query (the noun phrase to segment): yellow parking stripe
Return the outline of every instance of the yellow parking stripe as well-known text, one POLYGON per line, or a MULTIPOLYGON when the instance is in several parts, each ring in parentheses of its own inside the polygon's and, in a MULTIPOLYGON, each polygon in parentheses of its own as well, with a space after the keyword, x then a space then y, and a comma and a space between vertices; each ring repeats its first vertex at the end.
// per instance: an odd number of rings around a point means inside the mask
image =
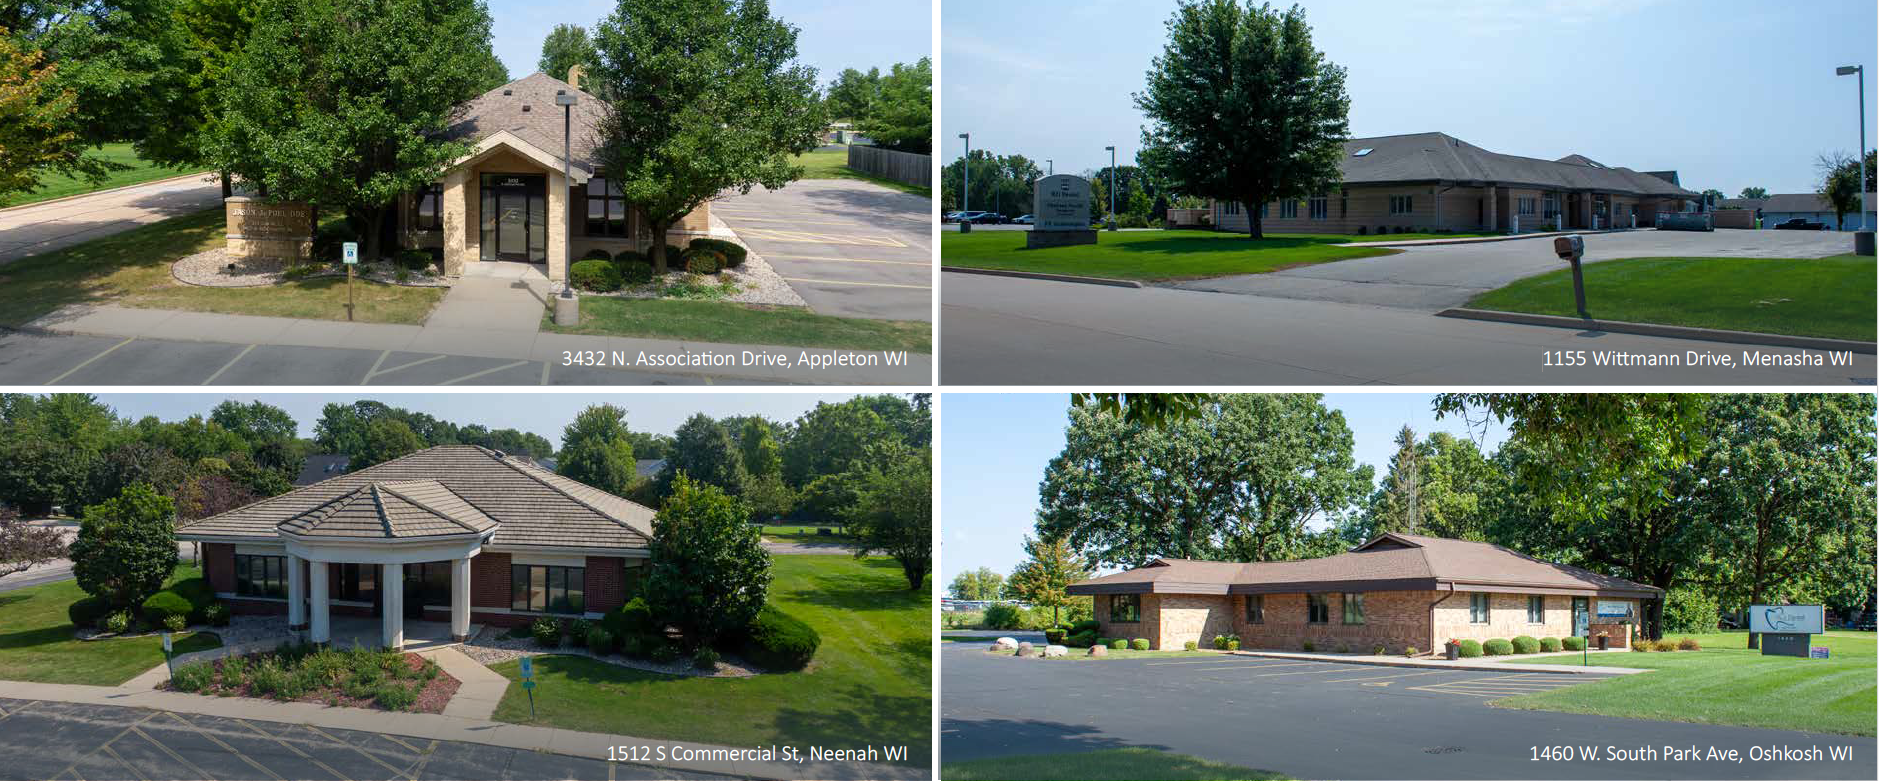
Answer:
MULTIPOLYGON (((126 734, 139 725, 157 715, 162 711, 152 711, 127 727, 108 740, 101 744, 100 749, 108 749, 109 744, 126 734)), ((69 774, 76 776, 75 772, 77 764, 76 760, 55 776, 63 776, 69 774)), ((118 761, 133 773, 138 772, 118 757, 118 761)), ((114 757, 116 752, 111 752, 114 757)))
POLYGON ((138 337, 130 337, 97 354, 45 383, 49 385, 56 384, 66 378, 136 339, 138 337))
POLYGON ((1233 664, 1219 667, 1209 668, 1197 668, 1200 669, 1264 669, 1282 667, 1287 667, 1309 665, 1324 665, 1329 664, 1324 662, 1296 662, 1292 663, 1267 664, 1265 663, 1249 663, 1233 664))
MULTIPOLYGON (((402 772, 399 768, 395 767, 362 749, 325 732, 310 724, 302 724, 304 728, 327 739, 345 746, 362 756, 376 763, 390 771, 395 775, 402 772)), ((411 748, 407 744, 405 748, 411 748)))
POLYGON ((236 719, 236 721, 261 736, 272 740, 288 750, 312 763, 333 776, 344 781, 352 781, 348 777, 277 736, 267 732, 244 720, 236 719))
POLYGON ((1223 656, 1220 658, 1200 659, 1196 660, 1168 662, 1148 662, 1142 666, 1162 666, 1181 665, 1204 664, 1216 664, 1226 660, 1228 657, 1223 656))
POLYGON ((133 776, 141 781, 150 781, 149 777, 143 773, 112 748, 108 743, 100 747, 100 751, 106 754, 115 760, 133 776))
POLYGON ((191 762, 156 738, 138 727, 134 727, 133 731, 186 768, 196 777, 204 779, 213 778, 208 772, 191 762))
POLYGON ((818 284, 826 284, 881 287, 930 290, 930 286, 868 282, 781 277, 787 281, 818 284))
POLYGON ((770 254, 766 258, 779 258, 797 260, 870 263, 905 265, 927 267, 932 265, 930 261, 913 261, 833 257, 827 256, 817 256, 770 254))

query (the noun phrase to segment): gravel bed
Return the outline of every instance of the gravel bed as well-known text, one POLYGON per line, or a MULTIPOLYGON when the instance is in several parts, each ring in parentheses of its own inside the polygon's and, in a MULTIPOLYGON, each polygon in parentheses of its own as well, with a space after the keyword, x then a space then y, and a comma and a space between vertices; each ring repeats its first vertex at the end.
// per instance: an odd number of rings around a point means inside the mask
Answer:
MULTIPOLYGON (((276 261, 246 260, 237 262, 232 271, 227 268, 231 261, 224 246, 185 256, 171 264, 172 277, 182 283, 195 286, 240 288, 268 286, 283 283, 286 266, 276 261)), ((410 287, 448 287, 451 283, 448 278, 412 272, 406 281, 397 281, 397 268, 389 262, 364 262, 355 266, 356 277, 370 281, 410 287)), ((328 267, 301 278, 344 277, 344 272, 328 267)))
POLYGON ((696 669, 687 658, 670 664, 663 664, 643 659, 632 659, 618 655, 597 656, 585 648, 578 648, 565 643, 555 649, 545 649, 536 644, 532 637, 508 638, 506 628, 486 627, 475 637, 458 647, 459 651, 485 666, 491 666, 523 657, 553 654, 581 656, 622 667, 677 676, 706 677, 752 677, 763 672, 736 656, 724 654, 714 670, 709 672, 696 669))

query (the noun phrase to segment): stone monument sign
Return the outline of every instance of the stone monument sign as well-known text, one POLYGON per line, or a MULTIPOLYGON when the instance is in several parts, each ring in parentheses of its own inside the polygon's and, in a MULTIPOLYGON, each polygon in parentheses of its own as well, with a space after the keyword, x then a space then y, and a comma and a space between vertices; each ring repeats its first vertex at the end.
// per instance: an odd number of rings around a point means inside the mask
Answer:
POLYGON ((1034 182, 1034 226, 1027 234, 1026 248, 1059 246, 1097 243, 1096 231, 1090 228, 1091 187, 1088 181, 1078 175, 1049 175, 1034 182))
POLYGON ((227 251, 231 261, 267 260, 291 265, 306 262, 312 258, 313 209, 306 203, 269 203, 259 198, 244 196, 235 196, 225 199, 227 251))

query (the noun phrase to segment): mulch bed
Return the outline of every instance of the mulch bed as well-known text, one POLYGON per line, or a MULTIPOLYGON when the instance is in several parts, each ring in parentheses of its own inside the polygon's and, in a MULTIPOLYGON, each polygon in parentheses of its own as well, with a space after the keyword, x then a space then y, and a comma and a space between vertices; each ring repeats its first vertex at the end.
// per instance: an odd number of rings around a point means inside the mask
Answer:
MULTIPOLYGON (((381 705, 373 697, 357 698, 346 695, 338 684, 311 689, 302 696, 289 700, 274 696, 255 693, 252 682, 231 686, 223 682, 222 671, 225 658, 208 662, 216 668, 215 682, 194 693, 215 696, 236 696, 283 701, 325 704, 331 706, 391 710, 381 705)), ((435 677, 427 683, 415 675, 423 669, 426 660, 417 654, 406 652, 401 657, 414 678, 400 680, 401 685, 422 684, 414 703, 404 712, 425 713, 441 713, 462 683, 440 669, 435 677)), ((251 665, 269 653, 245 656, 251 665)), ((157 688, 176 691, 171 681, 166 681, 157 688)))

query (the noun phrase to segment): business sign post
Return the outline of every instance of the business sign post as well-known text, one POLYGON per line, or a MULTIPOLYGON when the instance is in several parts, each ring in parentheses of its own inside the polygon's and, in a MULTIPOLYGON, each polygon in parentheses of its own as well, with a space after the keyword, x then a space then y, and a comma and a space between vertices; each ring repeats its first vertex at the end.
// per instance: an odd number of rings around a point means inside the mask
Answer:
POLYGON ((1783 655, 1807 658, 1811 655, 1811 636, 1824 633, 1824 608, 1820 605, 1751 605, 1749 609, 1749 632, 1761 634, 1761 655, 1783 655))

